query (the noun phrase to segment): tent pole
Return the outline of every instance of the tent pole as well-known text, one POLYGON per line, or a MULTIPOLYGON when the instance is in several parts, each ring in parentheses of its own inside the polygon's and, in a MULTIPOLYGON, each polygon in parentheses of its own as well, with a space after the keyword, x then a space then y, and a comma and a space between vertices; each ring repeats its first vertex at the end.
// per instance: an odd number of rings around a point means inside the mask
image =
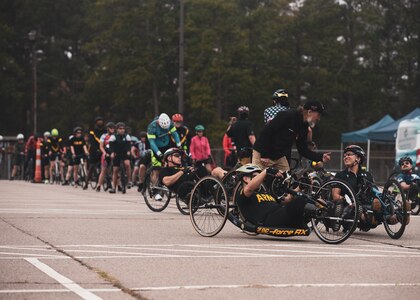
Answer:
POLYGON ((368 139, 367 148, 367 169, 369 172, 370 158, 370 149, 371 141, 372 140, 368 139))

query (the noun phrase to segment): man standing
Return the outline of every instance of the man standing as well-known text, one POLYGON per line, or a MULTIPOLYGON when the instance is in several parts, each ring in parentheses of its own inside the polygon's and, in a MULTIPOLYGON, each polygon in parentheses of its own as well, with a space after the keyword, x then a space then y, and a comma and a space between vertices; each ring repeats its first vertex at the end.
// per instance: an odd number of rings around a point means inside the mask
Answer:
POLYGON ((100 139, 103 134, 107 133, 107 131, 105 127, 104 126, 104 121, 102 117, 99 116, 95 118, 95 124, 93 129, 89 131, 89 159, 88 178, 88 182, 91 178, 91 175, 93 171, 93 168, 101 162, 101 155, 102 153, 100 149, 100 139))
POLYGON ((288 100, 288 92, 284 89, 278 89, 273 93, 272 98, 273 102, 273 106, 267 108, 264 112, 264 122, 265 124, 272 120, 277 114, 279 112, 288 110, 290 107, 288 100))

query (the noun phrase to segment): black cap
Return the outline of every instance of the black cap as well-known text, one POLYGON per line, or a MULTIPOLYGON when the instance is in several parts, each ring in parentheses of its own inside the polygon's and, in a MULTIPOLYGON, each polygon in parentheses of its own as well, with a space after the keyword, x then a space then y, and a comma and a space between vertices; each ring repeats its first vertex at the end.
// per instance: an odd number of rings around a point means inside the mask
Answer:
POLYGON ((100 116, 96 116, 98 117, 95 117, 94 121, 96 122, 100 120, 104 121, 102 120, 104 119, 100 116))
POLYGON ((318 101, 314 100, 310 100, 304 103, 303 107, 305 110, 309 110, 321 113, 323 113, 325 109, 323 105, 318 101))

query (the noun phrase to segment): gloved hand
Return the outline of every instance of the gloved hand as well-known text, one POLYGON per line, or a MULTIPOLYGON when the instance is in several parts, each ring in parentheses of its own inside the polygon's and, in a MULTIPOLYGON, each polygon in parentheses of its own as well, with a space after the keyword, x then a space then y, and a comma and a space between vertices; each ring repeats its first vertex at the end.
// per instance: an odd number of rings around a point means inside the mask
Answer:
POLYGON ((272 167, 268 167, 266 170, 267 175, 274 176, 276 176, 278 173, 280 171, 276 168, 272 167))

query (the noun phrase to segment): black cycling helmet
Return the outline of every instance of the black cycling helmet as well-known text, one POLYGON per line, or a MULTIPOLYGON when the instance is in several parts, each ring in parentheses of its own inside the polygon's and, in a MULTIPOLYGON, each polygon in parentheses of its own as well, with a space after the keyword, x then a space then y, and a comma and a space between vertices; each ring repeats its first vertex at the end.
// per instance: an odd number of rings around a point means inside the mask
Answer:
POLYGON ((272 96, 272 99, 277 102, 277 101, 282 100, 287 100, 288 96, 288 92, 284 89, 279 89, 275 91, 272 96))
POLYGON ((349 145, 344 149, 344 153, 349 152, 351 152, 358 156, 360 159, 359 165, 360 163, 360 165, 363 164, 363 163, 366 158, 366 154, 364 150, 360 146, 356 145, 349 145))
POLYGON ((103 117, 99 116, 97 116, 97 118, 96 116, 94 120, 96 124, 97 121, 103 121, 103 117))
POLYGON ((80 126, 76 126, 75 128, 74 126, 73 133, 79 132, 78 131, 82 132, 82 128, 80 126))
POLYGON ((167 150, 165 152, 163 156, 163 160, 166 161, 167 161, 167 158, 172 155, 176 153, 182 154, 182 151, 180 149, 173 147, 175 148, 170 148, 167 150))
POLYGON ((147 137, 147 133, 145 131, 141 131, 139 134, 140 139, 142 137, 147 137))
POLYGON ((125 123, 121 122, 118 122, 116 125, 117 130, 119 128, 126 128, 126 127, 125 123))
POLYGON ((114 128, 115 130, 115 123, 113 122, 109 122, 106 124, 106 128, 114 128))
POLYGON ((410 157, 406 156, 405 157, 401 157, 399 160, 399 166, 400 166, 404 163, 402 162, 408 161, 412 166, 413 162, 412 159, 410 157))

